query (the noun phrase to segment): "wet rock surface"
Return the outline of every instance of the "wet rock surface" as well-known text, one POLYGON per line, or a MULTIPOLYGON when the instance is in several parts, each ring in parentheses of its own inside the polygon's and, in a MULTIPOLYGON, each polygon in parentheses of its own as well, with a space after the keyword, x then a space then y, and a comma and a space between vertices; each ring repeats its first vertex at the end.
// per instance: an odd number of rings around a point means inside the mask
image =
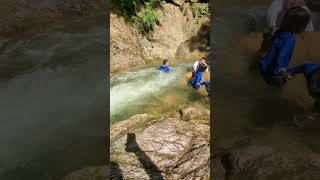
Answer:
POLYGON ((108 171, 106 166, 102 166, 98 167, 89 167, 82 169, 79 170, 72 173, 61 179, 62 180, 105 180, 108 178, 107 173, 108 171))
MULTIPOLYGON (((153 117, 141 122, 141 116, 134 116, 120 123, 122 124, 127 121, 126 125, 130 126, 130 121, 135 122, 136 128, 132 127, 127 127, 127 131, 120 136, 111 139, 111 159, 112 163, 111 176, 114 179, 180 179, 209 178, 209 157, 210 153, 209 144, 209 110, 204 107, 184 107, 179 110, 164 115, 160 117, 153 117), (194 114, 191 117, 190 113, 194 114)), ((114 133, 118 131, 119 124, 115 123, 112 127, 111 137, 115 137, 114 133)))

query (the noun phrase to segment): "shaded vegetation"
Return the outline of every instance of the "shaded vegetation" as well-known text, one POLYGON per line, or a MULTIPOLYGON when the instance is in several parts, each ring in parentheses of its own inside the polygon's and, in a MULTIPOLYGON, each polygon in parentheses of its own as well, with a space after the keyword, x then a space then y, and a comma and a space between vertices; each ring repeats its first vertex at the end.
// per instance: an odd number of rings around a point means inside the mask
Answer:
POLYGON ((191 6, 190 7, 194 17, 197 18, 202 18, 204 15, 209 14, 209 5, 207 3, 202 6, 200 6, 195 3, 191 3, 191 6))
POLYGON ((146 32, 153 31, 155 25, 158 24, 159 24, 158 18, 159 14, 156 12, 149 10, 142 10, 142 11, 138 13, 139 27, 140 31, 142 32, 146 32))
POLYGON ((111 0, 111 4, 113 8, 116 8, 119 12, 120 15, 124 17, 127 21, 135 23, 138 25, 139 29, 142 33, 148 33, 148 32, 153 30, 155 25, 159 23, 158 19, 159 15, 156 11, 157 8, 161 7, 161 1, 159 0, 111 0))

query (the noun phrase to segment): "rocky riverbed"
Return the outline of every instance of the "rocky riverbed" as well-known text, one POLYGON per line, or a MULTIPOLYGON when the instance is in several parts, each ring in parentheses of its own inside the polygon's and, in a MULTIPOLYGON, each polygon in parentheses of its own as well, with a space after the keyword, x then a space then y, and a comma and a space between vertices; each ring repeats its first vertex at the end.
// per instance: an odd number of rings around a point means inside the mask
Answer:
POLYGON ((111 125, 111 177, 114 179, 120 179, 120 177, 127 179, 189 179, 198 178, 209 179, 209 162, 210 150, 209 146, 210 138, 209 134, 210 132, 210 119, 208 107, 200 105, 196 106, 181 107, 171 112, 157 116, 153 116, 146 114, 135 115, 128 119, 111 125))

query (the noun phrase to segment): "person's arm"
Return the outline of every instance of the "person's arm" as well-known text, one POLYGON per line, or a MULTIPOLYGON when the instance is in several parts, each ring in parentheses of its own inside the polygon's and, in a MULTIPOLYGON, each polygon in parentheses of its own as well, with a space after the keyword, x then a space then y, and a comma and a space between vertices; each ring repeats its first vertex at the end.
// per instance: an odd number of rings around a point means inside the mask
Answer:
POLYGON ((310 19, 308 24, 307 25, 306 29, 304 30, 307 32, 313 32, 314 30, 313 22, 312 21, 311 17, 311 13, 308 7, 307 6, 303 6, 304 9, 307 10, 310 15, 310 19))
POLYGON ((304 73, 306 69, 306 64, 301 64, 303 65, 294 66, 296 67, 288 68, 287 71, 288 73, 293 74, 304 73))
POLYGON ((199 61, 196 61, 193 66, 193 71, 196 72, 198 68, 199 61))
POLYGON ((267 23, 268 27, 273 29, 273 28, 277 27, 277 23, 279 15, 281 12, 283 8, 283 0, 274 0, 269 7, 267 11, 267 15, 266 20, 267 18, 267 23))
POLYGON ((291 68, 288 68, 288 73, 290 73, 294 75, 294 74, 303 73, 305 74, 303 75, 307 75, 313 72, 314 70, 319 69, 320 69, 320 64, 301 64, 303 65, 299 65, 291 68))

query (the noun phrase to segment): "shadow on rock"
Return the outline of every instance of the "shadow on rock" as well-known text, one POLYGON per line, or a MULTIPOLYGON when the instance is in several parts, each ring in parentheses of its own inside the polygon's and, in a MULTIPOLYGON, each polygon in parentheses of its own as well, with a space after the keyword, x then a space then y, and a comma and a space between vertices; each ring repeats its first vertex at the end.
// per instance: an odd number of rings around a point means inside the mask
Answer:
POLYGON ((113 161, 110 163, 111 174, 110 179, 123 180, 123 176, 120 168, 118 164, 119 163, 117 163, 113 161))
POLYGON ((189 47, 190 51, 198 50, 202 51, 206 51, 210 45, 210 23, 209 21, 207 22, 201 26, 196 36, 191 37, 191 39, 189 41, 189 47))
POLYGON ((150 178, 150 179, 157 180, 162 180, 164 179, 156 165, 154 164, 145 152, 143 152, 139 146, 136 141, 136 137, 134 133, 128 133, 127 136, 127 141, 125 150, 128 152, 133 152, 138 158, 143 167, 150 178))

